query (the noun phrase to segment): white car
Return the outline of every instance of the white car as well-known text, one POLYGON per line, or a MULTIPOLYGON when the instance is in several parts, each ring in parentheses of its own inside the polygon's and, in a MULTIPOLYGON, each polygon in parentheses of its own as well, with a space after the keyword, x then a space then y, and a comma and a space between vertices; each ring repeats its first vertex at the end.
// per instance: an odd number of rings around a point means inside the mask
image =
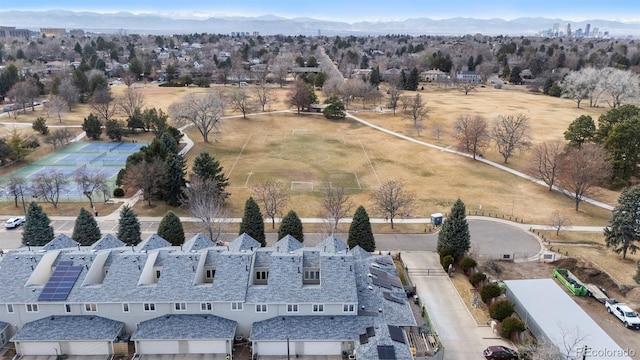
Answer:
POLYGON ((5 222, 5 227, 6 229, 10 229, 15 228, 25 223, 25 217, 14 217, 9 219, 5 222))

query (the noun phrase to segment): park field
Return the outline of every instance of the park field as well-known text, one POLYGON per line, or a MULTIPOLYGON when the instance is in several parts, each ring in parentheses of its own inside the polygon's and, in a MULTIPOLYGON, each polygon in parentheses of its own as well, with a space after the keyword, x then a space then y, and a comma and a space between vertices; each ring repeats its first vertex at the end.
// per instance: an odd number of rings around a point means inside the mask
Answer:
MULTIPOLYGON (((363 126, 353 120, 330 121, 318 115, 301 115, 279 112, 289 108, 286 102, 287 88, 275 87, 277 100, 269 108, 272 112, 242 118, 232 111, 227 111, 228 118, 223 120, 219 142, 203 143, 198 132, 192 128, 186 131, 195 142, 195 148, 187 155, 188 163, 201 151, 209 151, 220 161, 230 179, 230 205, 232 215, 239 217, 253 186, 271 177, 281 180, 292 191, 289 207, 305 218, 318 216, 322 188, 326 186, 343 187, 348 190, 355 205, 364 205, 372 216, 378 216, 370 199, 370 192, 384 182, 393 179, 403 179, 416 198, 413 209, 402 216, 409 217, 427 217, 434 212, 447 212, 453 201, 459 197, 465 202, 469 211, 515 218, 531 223, 547 223, 553 211, 565 212, 576 225, 605 225, 610 212, 582 203, 580 212, 574 212, 571 200, 559 194, 481 163, 408 142, 363 126)), ((584 113, 596 118, 607 109, 600 108, 577 109, 574 102, 518 90, 502 90, 482 87, 467 95, 457 90, 427 87, 421 93, 426 101, 429 112, 424 131, 419 137, 415 132, 410 121, 386 111, 382 114, 374 109, 385 103, 384 99, 363 108, 361 102, 351 103, 348 110, 366 120, 394 131, 445 147, 456 147, 452 132, 453 123, 458 115, 467 113, 484 115, 490 122, 496 115, 523 112, 529 116, 533 143, 561 138, 569 123, 584 113), (433 130, 439 124, 443 130, 439 137, 434 136, 433 130)), ((187 93, 213 91, 230 92, 234 86, 216 86, 210 89, 194 88, 163 88, 153 85, 139 85, 138 89, 145 94, 145 106, 166 109, 187 93)), ((81 105, 64 117, 61 125, 78 126, 91 109, 86 105, 81 105)), ((510 166, 522 171, 527 167, 528 153, 516 153, 509 161, 510 166)), ((595 198, 615 205, 618 193, 602 189, 595 198)), ((29 124, 38 116, 47 115, 38 110, 32 112, 28 110, 26 115, 21 115, 14 121, 29 124)), ((485 158, 498 162, 503 160, 495 149, 489 148, 483 151, 485 158)), ((140 209, 143 214, 155 214, 158 209, 140 209)), ((115 96, 124 91, 124 85, 113 88, 115 96)), ((56 119, 48 119, 49 125, 60 125, 56 119)), ((29 127, 23 126, 21 131, 33 133, 29 127)), ((4 127, 3 131, 8 132, 11 127, 4 127)))

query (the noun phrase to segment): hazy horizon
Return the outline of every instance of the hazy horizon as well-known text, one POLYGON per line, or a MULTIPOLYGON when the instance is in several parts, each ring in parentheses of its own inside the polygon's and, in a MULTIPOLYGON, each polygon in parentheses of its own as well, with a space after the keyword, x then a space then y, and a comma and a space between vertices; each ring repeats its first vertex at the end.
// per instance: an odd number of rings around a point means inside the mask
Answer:
POLYGON ((274 1, 267 3, 260 0, 246 0, 239 3, 212 1, 204 4, 200 1, 186 0, 179 2, 163 0, 149 1, 133 1, 114 0, 97 4, 76 0, 33 0, 22 4, 18 7, 6 8, 1 11, 19 10, 30 11, 65 10, 77 12, 86 11, 105 13, 130 12, 136 14, 154 14, 176 19, 243 16, 251 17, 272 15, 287 18, 307 17, 320 20, 338 21, 351 23, 363 21, 389 21, 423 17, 434 19, 445 19, 459 17, 482 19, 498 18, 508 20, 524 17, 537 17, 554 18, 577 22, 594 19, 627 22, 640 22, 640 2, 581 2, 578 7, 573 3, 544 0, 533 2, 516 2, 509 0, 475 1, 451 0, 447 2, 415 2, 404 0, 391 1, 370 0, 366 4, 332 0, 326 0, 322 4, 291 1, 274 1))

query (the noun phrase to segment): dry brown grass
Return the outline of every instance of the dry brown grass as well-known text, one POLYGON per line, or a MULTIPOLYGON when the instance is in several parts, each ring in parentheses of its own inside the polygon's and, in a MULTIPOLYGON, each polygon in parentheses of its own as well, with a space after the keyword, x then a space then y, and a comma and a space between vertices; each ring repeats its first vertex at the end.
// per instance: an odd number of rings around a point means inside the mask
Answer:
POLYGON ((460 273, 456 272, 451 280, 462 300, 477 324, 482 325, 489 324, 491 319, 488 315, 488 310, 485 304, 478 298, 478 307, 472 307, 474 292, 479 298, 479 294, 469 282, 467 277, 460 273))
MULTIPOLYGON (((91 211, 88 200, 81 202, 59 202, 57 208, 55 208, 49 203, 39 202, 46 214, 50 216, 77 216, 81 207, 91 211)), ((22 204, 19 200, 17 209, 13 201, 9 202, 2 201, 0 204, 0 214, 5 215, 9 215, 24 216, 22 204)), ((121 205, 116 203, 106 203, 98 201, 94 203, 100 215, 105 215, 111 213, 121 205)), ((25 199, 25 203, 28 209, 30 199, 25 199)))

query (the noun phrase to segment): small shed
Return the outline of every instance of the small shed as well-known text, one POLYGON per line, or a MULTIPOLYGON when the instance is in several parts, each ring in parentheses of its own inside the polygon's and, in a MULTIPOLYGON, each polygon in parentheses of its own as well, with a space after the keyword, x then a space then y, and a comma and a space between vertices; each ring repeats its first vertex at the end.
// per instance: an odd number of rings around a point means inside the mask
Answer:
POLYGON ((431 224, 435 226, 439 226, 442 225, 443 218, 443 214, 441 213, 434 213, 432 214, 431 215, 431 224))

